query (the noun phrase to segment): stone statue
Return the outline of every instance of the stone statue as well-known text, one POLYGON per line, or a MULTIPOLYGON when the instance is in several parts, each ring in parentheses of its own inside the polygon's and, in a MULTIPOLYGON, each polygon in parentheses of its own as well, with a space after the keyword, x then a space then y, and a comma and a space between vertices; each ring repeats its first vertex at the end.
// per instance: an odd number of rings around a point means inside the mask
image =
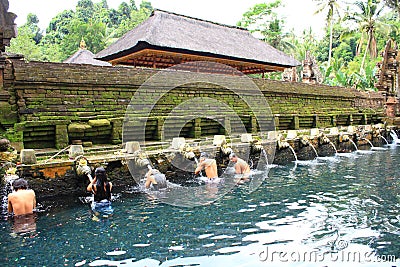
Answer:
POLYGON ((282 74, 282 80, 285 81, 295 82, 298 81, 298 77, 296 69, 296 67, 291 67, 293 68, 285 68, 284 72, 282 74))
POLYGON ((323 80, 322 75, 320 72, 319 67, 316 62, 316 61, 309 51, 307 51, 306 54, 303 64, 302 81, 305 83, 316 84, 320 84, 323 80))
POLYGON ((9 5, 9 1, 7 0, 0 0, 0 48, 2 52, 4 52, 7 45, 8 47, 11 39, 17 36, 17 27, 14 21, 17 16, 14 13, 8 12, 9 5))

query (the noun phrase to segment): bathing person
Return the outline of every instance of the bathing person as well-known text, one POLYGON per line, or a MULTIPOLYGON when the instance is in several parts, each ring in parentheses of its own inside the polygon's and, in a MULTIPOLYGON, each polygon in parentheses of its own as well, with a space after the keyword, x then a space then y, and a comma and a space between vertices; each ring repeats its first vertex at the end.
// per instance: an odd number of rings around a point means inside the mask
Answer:
POLYGON ((167 188, 167 181, 165 175, 159 171, 155 169, 149 169, 149 170, 146 174, 146 179, 145 186, 146 188, 150 188, 150 187, 154 190, 158 190, 160 189, 167 188))
POLYGON ((19 178, 12 183, 13 188, 14 192, 10 193, 8 196, 8 213, 14 213, 14 216, 16 216, 28 214, 32 214, 34 209, 36 208, 36 199, 35 194, 33 190, 28 189, 28 184, 26 180, 22 178, 19 178))
POLYGON ((200 160, 196 169, 195 168, 195 173, 196 175, 200 173, 203 169, 205 169, 206 175, 210 180, 217 178, 218 178, 217 166, 216 161, 215 159, 210 159, 207 153, 203 152, 200 156, 200 160))
POLYGON ((236 154, 232 153, 229 156, 230 161, 234 162, 235 164, 235 173, 241 175, 241 181, 247 181, 249 180, 250 172, 250 168, 248 164, 242 159, 238 157, 237 156, 236 154))
POLYGON ((105 170, 102 166, 95 169, 95 177, 92 181, 87 187, 87 191, 93 192, 94 196, 94 200, 91 206, 93 212, 97 215, 100 213, 107 215, 111 215, 113 212, 111 205, 111 197, 112 183, 107 181, 107 175, 105 170))

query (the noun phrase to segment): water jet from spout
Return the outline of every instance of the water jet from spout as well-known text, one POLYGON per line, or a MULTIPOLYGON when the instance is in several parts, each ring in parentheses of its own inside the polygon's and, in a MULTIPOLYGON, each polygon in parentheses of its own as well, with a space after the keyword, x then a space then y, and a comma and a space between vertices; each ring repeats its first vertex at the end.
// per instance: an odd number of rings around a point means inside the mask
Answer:
POLYGON ((292 152, 294 156, 296 163, 298 160, 297 156, 292 146, 289 145, 289 148, 292 152))
POLYGON ((392 144, 395 144, 400 143, 400 139, 398 138, 397 133, 393 130, 391 130, 390 134, 393 140, 392 144))
POLYGON ((261 150, 261 154, 264 156, 267 166, 267 168, 269 164, 267 154, 264 148, 261 150))
POLYGON ((353 140, 349 138, 349 140, 354 146, 356 150, 357 152, 358 150, 358 148, 356 144, 353 140))
POLYGON ((319 156, 316 149, 312 143, 313 142, 309 142, 309 144, 312 148, 317 158, 318 156, 319 158, 319 156))
POLYGON ((361 140, 366 140, 370 145, 372 149, 374 146, 371 141, 366 138, 362 138, 361 140))
POLYGON ((385 141, 387 145, 389 144, 386 138, 381 135, 378 136, 380 137, 385 141))
POLYGON ((331 141, 329 141, 329 144, 332 144, 330 145, 334 148, 335 152, 335 156, 338 152, 333 142, 331 141))

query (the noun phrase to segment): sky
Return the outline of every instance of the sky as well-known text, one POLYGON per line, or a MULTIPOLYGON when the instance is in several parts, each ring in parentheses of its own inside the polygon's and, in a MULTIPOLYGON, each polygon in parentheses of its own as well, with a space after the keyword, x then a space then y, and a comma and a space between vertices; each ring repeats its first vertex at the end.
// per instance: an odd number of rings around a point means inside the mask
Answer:
MULTIPOLYGON (((272 0, 149 0, 154 8, 160 9, 215 22, 230 25, 235 25, 246 11, 257 3, 268 2, 272 2, 272 0)), ((277 12, 283 16, 286 22, 287 30, 294 29, 295 33, 300 35, 304 29, 312 28, 314 33, 321 39, 325 22, 325 15, 321 14, 315 15, 316 8, 316 3, 311 0, 282 0, 284 7, 277 12)), ((28 13, 32 13, 38 16, 39 22, 39 26, 43 31, 47 27, 51 19, 64 10, 69 9, 75 10, 78 0, 9 0, 9 12, 13 12, 18 16, 15 21, 19 27, 24 24, 28 13)), ((109 7, 117 9, 120 3, 124 1, 129 3, 129 0, 107 0, 109 7)), ((135 0, 138 7, 139 7, 141 0, 135 0)), ((91 0, 95 3, 101 0, 91 0)))

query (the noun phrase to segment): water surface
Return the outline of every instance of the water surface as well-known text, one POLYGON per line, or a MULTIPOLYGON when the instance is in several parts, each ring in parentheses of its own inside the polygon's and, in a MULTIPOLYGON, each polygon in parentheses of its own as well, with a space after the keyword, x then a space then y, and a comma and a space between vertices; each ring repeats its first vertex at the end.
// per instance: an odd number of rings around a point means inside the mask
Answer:
MULTIPOLYGON (((61 205, 46 206, 37 215, 36 230, 23 234, 14 234, 12 221, 3 219, 0 223, 0 261, 3 266, 187 266, 276 266, 282 264, 292 266, 355 266, 354 260, 346 261, 340 258, 347 252, 357 256, 355 261, 365 262, 364 266, 377 266, 374 260, 390 260, 392 256, 400 257, 400 181, 400 147, 390 147, 384 151, 344 154, 338 157, 324 158, 282 166, 277 166, 270 170, 268 177, 257 190, 249 194, 245 186, 239 186, 212 204, 193 208, 179 208, 153 200, 144 194, 122 194, 113 204, 116 213, 110 218, 93 219, 89 206, 74 198, 61 205), (304 255, 315 257, 310 259, 299 259, 304 255)), ((396 263, 379 263, 383 266, 400 266, 396 263)))

